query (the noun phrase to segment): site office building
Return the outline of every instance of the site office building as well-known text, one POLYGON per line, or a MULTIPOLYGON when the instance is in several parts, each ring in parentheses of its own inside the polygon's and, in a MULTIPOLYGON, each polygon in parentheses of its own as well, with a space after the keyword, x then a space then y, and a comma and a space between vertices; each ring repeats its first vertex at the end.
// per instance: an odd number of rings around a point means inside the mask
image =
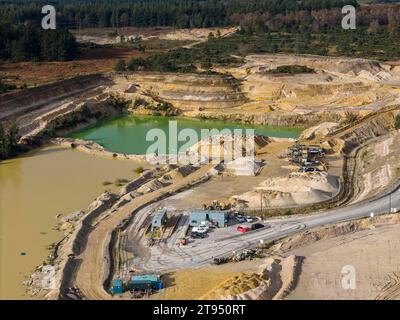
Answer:
POLYGON ((199 226, 202 221, 209 221, 211 222, 218 227, 224 227, 227 225, 228 211, 210 210, 194 210, 190 212, 189 217, 189 224, 191 227, 195 227, 199 226))

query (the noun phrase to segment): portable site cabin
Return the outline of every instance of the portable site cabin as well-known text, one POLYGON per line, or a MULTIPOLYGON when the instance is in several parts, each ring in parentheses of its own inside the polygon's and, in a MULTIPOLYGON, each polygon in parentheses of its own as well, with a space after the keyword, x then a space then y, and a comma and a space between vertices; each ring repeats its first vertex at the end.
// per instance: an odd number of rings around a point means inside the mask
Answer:
POLYGON ((142 290, 140 291, 151 290, 159 290, 163 288, 164 287, 163 283, 158 275, 136 275, 138 276, 133 276, 128 282, 128 287, 130 291, 135 291, 142 290))
POLYGON ((124 291, 123 287, 123 283, 121 279, 115 279, 113 282, 112 293, 115 294, 122 294, 124 291))
POLYGON ((163 209, 157 211, 152 220, 151 226, 152 230, 159 229, 166 224, 168 219, 167 214, 167 210, 163 209))
POLYGON ((227 224, 228 211, 212 210, 195 210, 190 212, 189 217, 189 224, 191 227, 195 227, 199 225, 203 221, 208 221, 212 222, 218 227, 225 227, 227 224))

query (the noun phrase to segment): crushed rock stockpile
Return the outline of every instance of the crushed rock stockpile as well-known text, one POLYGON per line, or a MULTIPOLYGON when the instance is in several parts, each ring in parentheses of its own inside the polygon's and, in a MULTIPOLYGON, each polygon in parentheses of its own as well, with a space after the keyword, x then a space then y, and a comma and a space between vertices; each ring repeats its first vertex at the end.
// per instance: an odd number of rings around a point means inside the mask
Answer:
POLYGON ((323 123, 310 127, 303 131, 299 138, 301 140, 312 140, 325 137, 335 129, 340 124, 333 122, 323 122, 323 123))
POLYGON ((324 172, 315 172, 311 173, 291 173, 286 177, 274 178, 270 178, 261 183, 258 187, 253 190, 234 197, 236 201, 244 203, 251 208, 259 208, 261 198, 263 207, 284 207, 316 203, 328 200, 338 192, 339 186, 338 179, 324 172))
MULTIPOLYGON (((196 155, 201 159, 219 159, 234 160, 238 158, 257 155, 262 152, 262 149, 272 142, 280 140, 277 138, 271 138, 259 135, 245 136, 241 136, 233 134, 222 134, 220 135, 215 135, 201 140, 188 149, 188 155, 196 155), (251 152, 252 150, 254 154, 247 154, 251 152)), ((291 141, 291 139, 280 139, 283 140, 291 141)))

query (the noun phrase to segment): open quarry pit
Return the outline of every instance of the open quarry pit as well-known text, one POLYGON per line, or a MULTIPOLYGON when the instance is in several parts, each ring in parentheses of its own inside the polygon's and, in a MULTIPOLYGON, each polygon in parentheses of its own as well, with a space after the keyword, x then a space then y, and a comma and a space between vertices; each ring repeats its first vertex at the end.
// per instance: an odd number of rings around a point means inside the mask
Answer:
MULTIPOLYGON (((103 119, 125 114, 176 115, 197 118, 207 118, 251 124, 308 127, 298 139, 256 137, 255 159, 249 160, 243 156, 226 163, 193 165, 163 166, 158 163, 135 179, 124 181, 124 187, 117 193, 103 193, 84 213, 62 218, 65 237, 58 245, 53 263, 57 266, 56 289, 39 292, 48 299, 110 299, 109 287, 116 274, 127 278, 131 272, 152 272, 172 275, 198 268, 208 268, 211 261, 233 251, 237 252, 328 224, 333 224, 367 216, 372 210, 378 214, 386 212, 386 194, 379 197, 388 186, 396 188, 398 175, 395 118, 400 113, 399 100, 400 69, 369 60, 280 55, 256 55, 246 57, 245 65, 234 69, 221 69, 222 75, 139 73, 96 75, 69 80, 0 97, 0 120, 8 127, 14 120, 20 128, 21 143, 31 147, 47 142, 114 159, 144 161, 144 155, 109 151, 97 142, 65 138, 67 134, 92 125, 103 119), (235 224, 213 230, 205 239, 190 240, 186 246, 179 242, 188 234, 189 212, 215 200, 257 217, 265 226, 239 235, 235 224), (148 245, 147 233, 152 218, 158 208, 167 208, 171 223, 155 245, 148 245), (311 172, 292 156, 290 149, 300 147, 308 152, 313 148, 320 150, 311 172), (267 71, 282 65, 305 65, 315 71, 309 74, 272 74, 267 71), (305 215, 303 209, 319 210, 312 215, 305 215), (351 203, 350 208, 338 206, 351 203)), ((295 251, 288 254, 279 248, 245 275, 245 268, 232 270, 225 279, 217 275, 206 291, 198 292, 196 298, 241 299, 288 299, 297 282, 302 290, 302 256, 306 257, 306 270, 313 270, 307 263, 308 255, 295 251)), ((39 283, 41 272, 37 271, 29 286, 39 283)), ((177 288, 165 291, 165 298, 173 298, 177 288)), ((397 194, 393 197, 393 206, 400 207, 400 200, 397 194)), ((199 153, 203 141, 190 149, 199 153)))

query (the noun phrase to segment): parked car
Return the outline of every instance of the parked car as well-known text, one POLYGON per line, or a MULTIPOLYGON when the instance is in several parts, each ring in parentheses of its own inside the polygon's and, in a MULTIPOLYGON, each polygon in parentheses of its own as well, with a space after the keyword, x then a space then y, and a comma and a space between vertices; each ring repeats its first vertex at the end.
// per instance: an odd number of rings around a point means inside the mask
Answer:
POLYGON ((209 230, 209 228, 213 225, 208 221, 201 221, 199 225, 200 228, 203 228, 209 230))
POLYGON ((299 172, 303 173, 308 172, 320 172, 319 168, 309 167, 303 167, 299 169, 299 172))
POLYGON ((246 226, 238 226, 237 229, 238 232, 240 232, 244 233, 250 231, 250 228, 246 226))
POLYGON ((192 228, 192 232, 203 233, 207 233, 208 229, 204 228, 205 227, 197 226, 199 227, 194 227, 192 228))
POLYGON ((236 220, 241 223, 246 222, 246 218, 242 215, 238 214, 240 215, 236 215, 236 220))
POLYGON ((192 239, 201 239, 205 237, 205 233, 194 232, 192 231, 190 236, 191 236, 192 239))
POLYGON ((265 226, 261 223, 255 223, 251 225, 251 230, 254 230, 259 229, 264 227, 265 226))
POLYGON ((250 216, 246 216, 246 220, 249 224, 250 223, 257 221, 257 218, 250 216))

